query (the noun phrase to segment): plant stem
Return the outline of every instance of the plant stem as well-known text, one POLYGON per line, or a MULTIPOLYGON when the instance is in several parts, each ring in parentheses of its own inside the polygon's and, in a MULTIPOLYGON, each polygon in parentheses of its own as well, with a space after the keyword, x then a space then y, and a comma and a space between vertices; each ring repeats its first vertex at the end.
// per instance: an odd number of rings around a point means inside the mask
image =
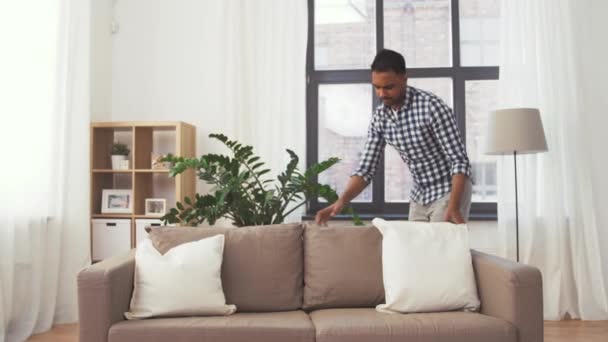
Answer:
POLYGON ((242 159, 238 158, 234 158, 236 159, 243 165, 247 168, 252 175, 256 181, 261 190, 265 190, 260 180, 257 176, 255 172, 250 167, 247 163, 247 162, 242 159))
POLYGON ((307 203, 305 202, 307 201, 304 201, 298 205, 297 206, 293 208, 285 214, 282 216, 285 218, 291 213, 297 209, 298 208, 307 203))
MULTIPOLYGON (((279 211, 279 213, 282 213, 287 207, 293 198, 296 193, 292 193, 286 201, 281 207, 279 211)), ((284 216, 286 216, 285 214, 284 216)))

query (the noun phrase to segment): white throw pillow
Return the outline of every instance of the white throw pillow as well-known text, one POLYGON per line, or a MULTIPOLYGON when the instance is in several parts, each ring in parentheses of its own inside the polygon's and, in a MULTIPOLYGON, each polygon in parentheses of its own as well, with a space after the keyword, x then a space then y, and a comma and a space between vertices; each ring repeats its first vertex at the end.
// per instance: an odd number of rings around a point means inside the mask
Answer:
POLYGON ((135 256, 135 263, 134 292, 131 300, 130 311, 125 313, 126 319, 137 319, 162 316, 192 316, 215 315, 229 315, 236 311, 236 305, 226 305, 225 296, 223 292, 221 278, 221 269, 224 245, 224 235, 218 235, 196 241, 182 244, 171 249, 165 255, 161 255, 152 244, 151 240, 147 239, 143 241, 138 245, 135 256))
POLYGON ((475 311, 479 309, 480 303, 477 293, 476 284, 468 240, 468 233, 466 225, 456 225, 449 223, 437 223, 398 221, 387 221, 377 218, 371 221, 383 234, 382 249, 383 277, 386 303, 376 306, 377 311, 406 313, 421 312, 435 312, 456 310, 475 311))

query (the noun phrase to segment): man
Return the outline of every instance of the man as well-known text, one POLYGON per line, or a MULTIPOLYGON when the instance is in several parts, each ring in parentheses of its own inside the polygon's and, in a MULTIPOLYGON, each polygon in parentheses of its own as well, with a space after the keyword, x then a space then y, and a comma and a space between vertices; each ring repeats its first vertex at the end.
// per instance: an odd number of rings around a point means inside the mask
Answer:
POLYGON ((317 213, 315 221, 319 224, 326 224, 327 220, 338 213, 370 183, 382 154, 387 143, 396 149, 407 164, 413 177, 414 185, 411 195, 409 220, 420 221, 446 221, 458 224, 467 222, 470 208, 472 188, 471 179, 471 166, 451 109, 436 95, 407 85, 407 77, 404 57, 393 50, 381 50, 372 63, 372 83, 378 96, 383 102, 373 113, 364 150, 358 167, 352 175, 344 192, 337 201, 317 213))

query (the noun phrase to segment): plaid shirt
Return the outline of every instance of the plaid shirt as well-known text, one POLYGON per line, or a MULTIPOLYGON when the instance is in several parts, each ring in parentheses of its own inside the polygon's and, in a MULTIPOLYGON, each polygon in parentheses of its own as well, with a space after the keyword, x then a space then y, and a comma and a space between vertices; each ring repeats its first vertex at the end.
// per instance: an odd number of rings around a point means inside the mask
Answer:
POLYGON ((413 177, 414 184, 411 194, 411 200, 426 205, 442 197, 451 191, 451 180, 453 175, 461 173, 471 178, 471 166, 452 111, 437 95, 408 86, 406 92, 404 103, 395 114, 388 106, 380 105, 374 113, 368 131, 368 136, 363 153, 358 167, 352 175, 362 176, 368 184, 372 179, 381 156, 387 143, 397 150, 404 162, 406 162, 413 177))

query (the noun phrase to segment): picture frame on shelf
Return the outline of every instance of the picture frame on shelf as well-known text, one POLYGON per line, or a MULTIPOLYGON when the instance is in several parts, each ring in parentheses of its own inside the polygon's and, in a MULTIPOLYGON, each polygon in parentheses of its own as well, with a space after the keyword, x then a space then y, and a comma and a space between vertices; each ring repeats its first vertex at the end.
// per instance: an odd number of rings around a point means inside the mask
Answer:
POLYGON ((167 154, 163 154, 152 152, 151 155, 151 169, 169 169, 173 166, 171 162, 163 162, 162 159, 163 158, 167 156, 167 154))
POLYGON ((159 216, 157 217, 164 216, 166 213, 166 199, 162 198, 149 198, 145 199, 145 215, 148 216, 159 216))
POLYGON ((128 189, 102 189, 102 200, 101 211, 103 214, 110 213, 124 213, 128 214, 132 213, 133 203, 133 199, 132 190, 128 189))

